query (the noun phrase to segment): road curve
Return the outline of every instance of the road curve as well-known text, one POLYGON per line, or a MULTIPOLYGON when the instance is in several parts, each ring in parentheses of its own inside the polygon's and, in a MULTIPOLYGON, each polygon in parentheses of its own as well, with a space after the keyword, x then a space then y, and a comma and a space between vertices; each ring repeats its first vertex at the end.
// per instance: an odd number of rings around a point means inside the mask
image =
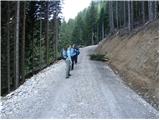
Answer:
MULTIPOLYGON (((123 82, 105 63, 94 61, 89 60, 89 54, 93 53, 96 46, 90 46, 81 49, 81 53, 79 57, 78 63, 73 71, 71 71, 72 76, 68 79, 65 79, 65 64, 63 60, 55 65, 53 65, 47 70, 42 71, 39 75, 45 74, 41 77, 38 77, 38 79, 31 91, 24 91, 29 93, 25 97, 21 94, 20 96, 18 92, 16 98, 14 93, 11 98, 3 98, 2 103, 2 118, 38 118, 46 118, 44 119, 53 118, 87 118, 92 118, 94 119, 99 118, 106 119, 115 118, 113 119, 119 118, 123 119, 124 118, 159 118, 159 113, 151 105, 146 102, 138 95, 132 90, 126 86, 123 82), (12 108, 12 110, 8 110, 12 108)), ((24 90, 25 85, 18 89, 24 90)), ((35 75, 33 78, 37 78, 35 75)), ((20 93, 25 94, 27 93, 20 93)))

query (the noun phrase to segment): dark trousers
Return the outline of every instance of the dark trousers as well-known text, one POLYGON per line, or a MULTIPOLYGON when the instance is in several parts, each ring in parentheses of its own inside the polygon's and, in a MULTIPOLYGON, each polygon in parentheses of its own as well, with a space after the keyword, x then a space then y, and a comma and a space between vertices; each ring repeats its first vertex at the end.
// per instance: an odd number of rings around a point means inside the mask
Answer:
POLYGON ((74 63, 77 63, 77 55, 71 57, 72 62, 72 66, 71 68, 73 71, 74 67, 74 63))
POLYGON ((75 58, 75 64, 77 64, 78 55, 76 55, 75 58))
POLYGON ((71 57, 72 63, 71 71, 72 70, 74 69, 74 66, 75 56, 73 56, 71 57))

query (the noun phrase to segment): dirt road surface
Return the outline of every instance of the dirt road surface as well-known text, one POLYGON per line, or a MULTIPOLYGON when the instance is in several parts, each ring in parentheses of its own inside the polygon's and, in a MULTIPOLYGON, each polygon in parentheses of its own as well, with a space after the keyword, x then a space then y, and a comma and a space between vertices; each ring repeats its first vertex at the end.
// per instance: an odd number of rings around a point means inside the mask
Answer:
POLYGON ((102 118, 106 119, 113 118, 158 118, 158 112, 151 105, 146 102, 132 90, 126 86, 120 78, 104 63, 96 61, 90 61, 88 55, 92 53, 96 46, 90 46, 81 49, 81 53, 79 57, 78 63, 73 71, 71 71, 72 76, 68 79, 65 79, 65 64, 63 60, 57 63, 42 71, 28 80, 20 87, 18 89, 2 99, 1 114, 2 118, 41 118, 83 118, 102 118))

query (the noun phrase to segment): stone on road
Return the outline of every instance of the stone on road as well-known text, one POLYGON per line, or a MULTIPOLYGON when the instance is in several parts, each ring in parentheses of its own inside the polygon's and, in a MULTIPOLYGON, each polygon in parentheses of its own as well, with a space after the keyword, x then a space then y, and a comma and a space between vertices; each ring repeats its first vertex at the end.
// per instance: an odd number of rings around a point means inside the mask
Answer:
POLYGON ((100 118, 104 119, 115 118, 159 118, 159 113, 154 108, 139 96, 132 90, 126 86, 120 78, 116 75, 114 73, 109 66, 102 62, 94 61, 89 60, 89 54, 93 53, 96 46, 90 46, 81 49, 81 53, 78 59, 78 63, 73 71, 71 71, 72 76, 68 79, 65 79, 65 64, 63 60, 51 66, 37 74, 27 81, 15 91, 10 94, 2 99, 1 117, 4 118, 41 118, 83 118, 94 118, 92 119, 100 118))

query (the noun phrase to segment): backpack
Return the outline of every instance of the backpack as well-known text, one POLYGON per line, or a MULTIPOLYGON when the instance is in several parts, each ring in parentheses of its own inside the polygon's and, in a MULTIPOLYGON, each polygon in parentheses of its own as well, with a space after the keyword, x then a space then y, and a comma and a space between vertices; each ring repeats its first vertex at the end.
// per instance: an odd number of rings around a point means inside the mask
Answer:
POLYGON ((76 54, 79 55, 80 53, 79 49, 76 49, 76 54))
POLYGON ((64 60, 66 60, 67 56, 67 51, 66 51, 62 49, 61 52, 61 58, 64 60))

